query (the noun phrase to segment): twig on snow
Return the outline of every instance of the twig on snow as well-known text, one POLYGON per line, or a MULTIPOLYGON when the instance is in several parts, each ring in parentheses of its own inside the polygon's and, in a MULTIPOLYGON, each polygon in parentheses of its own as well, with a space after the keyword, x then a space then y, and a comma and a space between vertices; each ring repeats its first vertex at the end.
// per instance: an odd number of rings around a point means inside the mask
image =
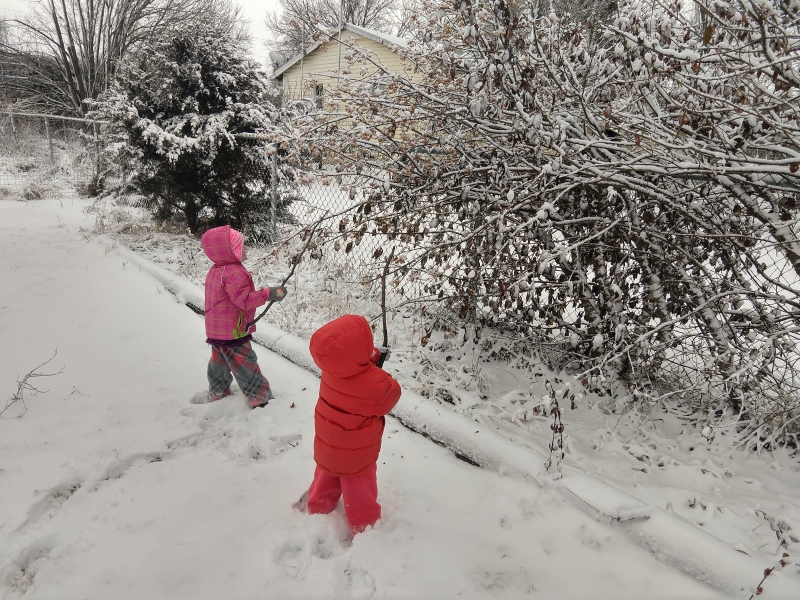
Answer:
POLYGON ((783 553, 781 560, 777 563, 775 567, 765 569, 763 576, 756 588, 756 591, 750 596, 748 600, 753 600, 754 597, 762 594, 764 590, 762 586, 766 579, 776 570, 780 570, 788 564, 789 554, 783 553))
POLYGON ((27 408, 24 398, 24 393, 27 391, 34 394, 41 393, 45 393, 49 390, 41 390, 34 386, 28 380, 40 377, 51 377, 63 373, 64 369, 63 366, 58 372, 50 373, 43 373, 39 372, 40 369, 51 362, 57 356, 57 349, 55 349, 53 356, 30 371, 21 379, 17 378, 17 390, 6 402, 5 406, 0 413, 0 417, 12 406, 17 403, 22 403, 24 410, 18 417, 22 416, 27 412, 27 408))

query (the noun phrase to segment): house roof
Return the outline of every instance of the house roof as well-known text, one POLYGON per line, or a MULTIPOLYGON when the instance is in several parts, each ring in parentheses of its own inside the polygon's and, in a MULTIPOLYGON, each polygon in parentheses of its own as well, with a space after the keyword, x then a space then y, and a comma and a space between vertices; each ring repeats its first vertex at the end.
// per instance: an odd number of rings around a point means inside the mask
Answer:
MULTIPOLYGON (((341 31, 349 31, 356 34, 387 46, 395 46, 406 47, 408 42, 404 39, 396 36, 354 25, 350 23, 346 23, 342 26, 341 31)), ((325 42, 319 41, 310 46, 302 53, 289 60, 274 71, 272 75, 272 79, 276 79, 295 64, 299 62, 303 57, 313 52, 325 42)))

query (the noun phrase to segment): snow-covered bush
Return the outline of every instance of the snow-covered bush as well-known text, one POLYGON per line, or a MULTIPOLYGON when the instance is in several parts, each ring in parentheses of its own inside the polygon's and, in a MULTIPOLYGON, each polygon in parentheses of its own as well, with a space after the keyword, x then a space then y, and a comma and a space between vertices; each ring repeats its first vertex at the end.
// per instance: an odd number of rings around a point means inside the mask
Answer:
MULTIPOLYGON (((798 8, 793 2, 699 0, 694 12, 677 3, 623 2, 605 26, 539 13, 536 3, 511 0, 484 2, 431 0, 417 22, 425 42, 398 50, 414 68, 395 74, 379 64, 375 77, 342 79, 342 105, 352 126, 344 135, 315 140, 350 161, 345 175, 362 174, 363 207, 341 227, 352 240, 373 233, 391 244, 405 244, 397 274, 425 282, 425 294, 442 302, 448 319, 473 320, 529 342, 531 352, 547 351, 553 365, 577 372, 598 372, 610 382, 622 382, 637 400, 673 397, 714 419, 736 417, 764 442, 798 433, 797 328, 800 317, 800 244, 797 233, 800 150, 798 124, 798 8)), ((353 63, 373 61, 368 51, 354 46, 345 57, 353 63)))
MULTIPOLYGON (((126 62, 120 69, 117 81, 100 99, 94 115, 109 122, 108 163, 122 165, 126 190, 154 199, 154 215, 160 222, 180 218, 193 234, 210 227, 226 224, 257 234, 271 226, 270 199, 274 154, 287 152, 278 146, 284 139, 281 112, 266 100, 270 83, 258 64, 248 58, 246 47, 225 28, 215 29, 213 24, 203 23, 173 34, 156 43, 149 52, 126 62)), ((277 220, 287 220, 294 173, 282 161, 277 170, 280 198, 277 204, 277 220)))

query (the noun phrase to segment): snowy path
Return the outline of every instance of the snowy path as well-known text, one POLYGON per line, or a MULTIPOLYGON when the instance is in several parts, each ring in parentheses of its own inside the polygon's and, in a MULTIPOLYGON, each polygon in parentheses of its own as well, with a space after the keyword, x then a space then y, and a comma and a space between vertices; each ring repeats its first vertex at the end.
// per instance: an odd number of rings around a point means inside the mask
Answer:
POLYGON ((192 405, 189 399, 203 389, 207 355, 201 318, 186 310, 149 275, 133 266, 101 239, 83 235, 78 229, 91 227, 78 202, 1 202, 0 207, 0 384, 5 398, 15 391, 15 379, 59 350, 53 365, 64 374, 36 382, 49 393, 27 398, 28 413, 15 420, 12 407, 0 421, 0 598, 12 598, 257 598, 722 598, 726 596, 665 563, 632 541, 620 528, 598 522, 557 489, 469 466, 445 450, 389 421, 379 468, 379 484, 385 522, 346 545, 342 508, 327 516, 310 516, 293 511, 291 505, 304 491, 312 473, 313 410, 318 383, 314 375, 259 347, 255 349, 278 397, 267 409, 250 412, 239 394, 213 405, 192 405))

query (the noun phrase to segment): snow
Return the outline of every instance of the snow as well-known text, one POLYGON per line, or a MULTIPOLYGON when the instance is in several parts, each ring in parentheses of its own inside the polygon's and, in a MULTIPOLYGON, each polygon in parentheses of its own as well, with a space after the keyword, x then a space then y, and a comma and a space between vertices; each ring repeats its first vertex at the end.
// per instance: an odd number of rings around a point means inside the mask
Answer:
MULTIPOLYGON (((267 408, 249 411, 240 392, 215 404, 192 404, 203 394, 208 353, 201 318, 183 305, 201 301, 198 285, 148 261, 106 237, 91 234, 93 219, 78 200, 0 201, 0 206, 0 337, 0 383, 7 397, 15 390, 15 380, 59 350, 52 366, 63 374, 34 381, 45 393, 26 396, 27 414, 14 404, 0 421, 0 598, 322 598, 712 598, 747 597, 782 551, 773 532, 744 534, 753 519, 797 533, 797 461, 782 456, 730 459, 718 443, 699 450, 707 456, 696 464, 660 430, 659 460, 648 446, 656 432, 623 446, 618 435, 594 428, 589 409, 565 412, 567 448, 563 479, 556 481, 543 469, 546 436, 533 431, 548 420, 530 421, 531 431, 492 415, 434 402, 406 391, 387 425, 378 469, 383 521, 349 543, 341 504, 331 515, 311 516, 292 509, 312 476, 313 411, 318 385, 304 340, 261 322, 255 352, 278 397, 267 408), (656 478, 629 468, 648 461, 677 465, 656 478), (697 499, 692 508, 680 502, 687 492, 697 499), (690 513, 704 513, 705 524, 699 527, 690 513), (452 449, 482 467, 457 459, 452 449), (400 421, 445 445, 403 427, 400 421)), ((797 598, 800 592, 796 551, 790 565, 764 582, 764 598, 797 598)), ((403 363, 389 366, 404 381, 403 363)))

